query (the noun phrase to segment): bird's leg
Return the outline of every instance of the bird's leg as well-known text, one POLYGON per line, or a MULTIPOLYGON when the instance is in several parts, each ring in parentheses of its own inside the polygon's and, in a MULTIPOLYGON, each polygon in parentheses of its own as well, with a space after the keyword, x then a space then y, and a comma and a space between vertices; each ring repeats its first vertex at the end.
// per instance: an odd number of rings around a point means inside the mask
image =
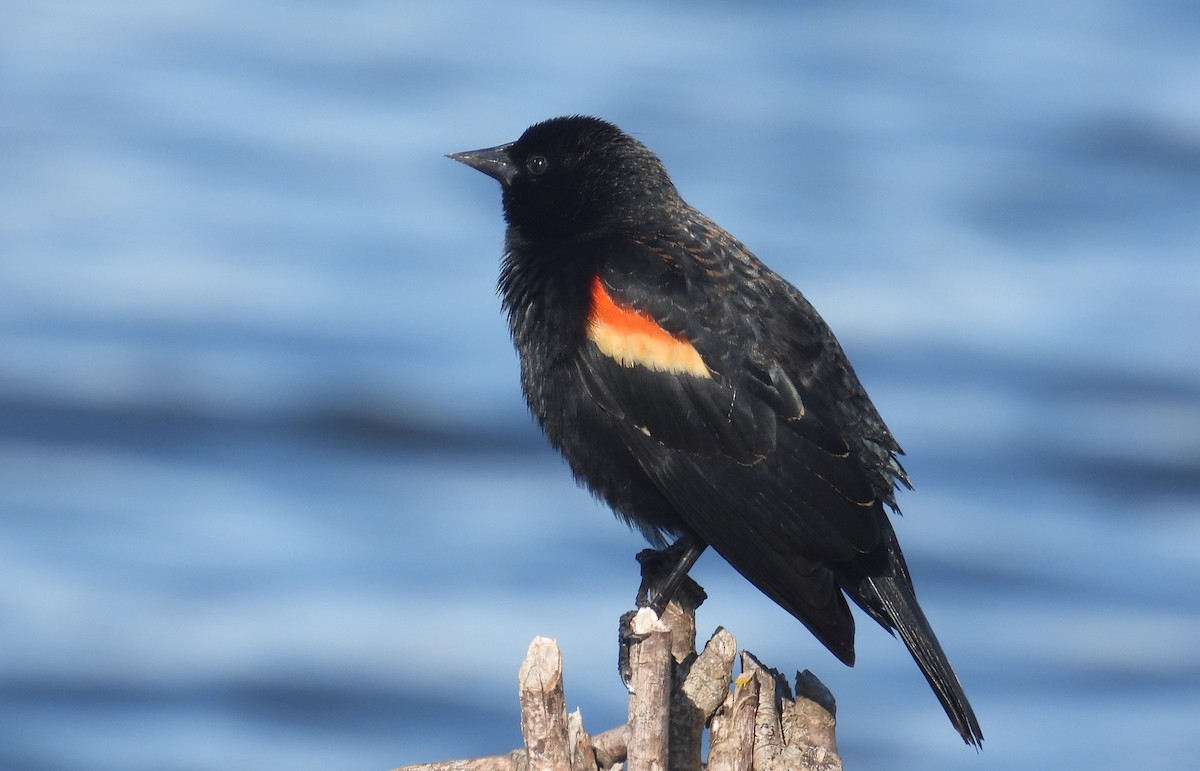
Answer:
MULTIPOLYGON (((673 600, 678 610, 667 622, 672 630, 672 652, 679 651, 678 660, 695 648, 695 610, 707 597, 699 585, 689 579, 687 574, 707 545, 694 536, 683 535, 672 545, 662 550, 647 549, 636 555, 641 567, 642 579, 636 600, 638 608, 649 607, 661 619, 673 600)), ((636 611, 630 611, 622 616, 619 623, 619 640, 618 669, 623 683, 628 688, 631 682, 630 647, 637 637, 630 626, 636 611)))
POLYGON ((660 618, 663 613, 707 545, 694 536, 685 534, 669 547, 658 552, 647 550, 638 555, 639 561, 643 566, 644 578, 642 591, 639 595, 638 606, 649 606, 660 618), (667 564, 672 565, 665 576, 660 579, 658 575, 662 566, 667 564))

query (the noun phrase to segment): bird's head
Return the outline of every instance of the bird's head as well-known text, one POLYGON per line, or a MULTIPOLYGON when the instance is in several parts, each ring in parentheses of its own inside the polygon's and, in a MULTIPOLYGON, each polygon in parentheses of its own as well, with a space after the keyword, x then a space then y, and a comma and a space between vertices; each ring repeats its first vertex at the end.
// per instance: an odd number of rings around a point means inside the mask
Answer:
POLYGON ((504 212, 509 225, 528 238, 565 236, 582 237, 634 233, 656 225, 679 198, 662 162, 642 144, 608 122, 589 116, 558 117, 530 126, 516 142, 485 149, 448 155, 496 179, 502 184, 504 212))

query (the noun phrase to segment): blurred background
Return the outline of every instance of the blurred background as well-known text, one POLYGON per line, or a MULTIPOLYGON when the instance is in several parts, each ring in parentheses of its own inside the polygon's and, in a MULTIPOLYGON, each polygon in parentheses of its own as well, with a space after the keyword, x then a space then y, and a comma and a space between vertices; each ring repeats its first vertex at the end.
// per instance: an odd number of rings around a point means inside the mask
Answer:
POLYGON ((534 635, 557 637, 565 656, 567 699, 595 733, 624 721, 625 696, 615 673, 615 621, 633 600, 641 542, 575 486, 527 417, 494 285, 503 231, 497 185, 442 154, 498 144, 553 114, 597 113, 634 133, 663 157, 683 194, 804 291, 833 326, 906 452, 917 492, 904 494, 898 527, 924 604, 974 703, 988 740, 981 755, 963 747, 902 646, 860 615, 859 666, 844 669, 807 632, 710 554, 693 571, 710 594, 699 627, 727 626, 743 645, 780 670, 813 669, 839 698, 840 744, 848 768, 1193 768, 1200 750, 1200 142, 1200 5, 1181 1, 736 4, 382 2, 37 3, 6 3, 0 46, 0 764, 10 770, 369 769, 508 751, 519 744, 515 673, 534 635))

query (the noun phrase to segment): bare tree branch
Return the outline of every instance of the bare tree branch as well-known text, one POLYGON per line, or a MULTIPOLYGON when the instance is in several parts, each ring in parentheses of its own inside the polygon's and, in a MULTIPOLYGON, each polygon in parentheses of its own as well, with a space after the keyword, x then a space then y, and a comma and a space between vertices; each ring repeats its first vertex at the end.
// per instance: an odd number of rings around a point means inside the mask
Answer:
MULTIPOLYGON (((647 607, 622 617, 622 662, 630 681, 629 723, 589 737, 578 709, 567 716, 561 653, 553 639, 534 638, 518 675, 521 725, 526 748, 495 756, 400 767, 394 771, 610 771, 622 762, 631 771, 810 771, 842 771, 835 740, 835 703, 832 695, 811 672, 797 673, 794 695, 785 678, 744 651, 741 657, 742 674, 732 680, 737 641, 724 629, 719 627, 698 655, 695 651, 695 609, 704 599, 703 590, 688 578, 660 619, 647 607), (710 731, 707 767, 702 764, 702 736, 706 726, 710 731)), ((643 583, 639 591, 639 604, 654 594, 654 571, 670 563, 642 554, 643 583)))

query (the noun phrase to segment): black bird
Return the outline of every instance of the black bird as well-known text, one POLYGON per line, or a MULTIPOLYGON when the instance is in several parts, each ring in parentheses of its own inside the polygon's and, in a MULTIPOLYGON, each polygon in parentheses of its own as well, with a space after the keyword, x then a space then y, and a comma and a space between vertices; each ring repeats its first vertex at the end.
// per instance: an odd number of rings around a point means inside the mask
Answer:
POLYGON ((832 332, 804 296, 723 229, 682 200, 658 156, 615 126, 597 118, 574 116, 538 122, 513 143, 449 156, 500 181, 507 228, 499 288, 520 362, 523 391, 534 416, 581 483, 657 546, 676 538, 681 556, 675 578, 682 578, 706 546, 711 546, 743 576, 800 621, 844 664, 854 664, 854 622, 846 595, 889 632, 898 632, 965 742, 980 747, 983 737, 978 721, 914 594, 913 583, 884 506, 896 511, 895 489, 911 486, 897 458, 903 452, 875 409, 832 332))

